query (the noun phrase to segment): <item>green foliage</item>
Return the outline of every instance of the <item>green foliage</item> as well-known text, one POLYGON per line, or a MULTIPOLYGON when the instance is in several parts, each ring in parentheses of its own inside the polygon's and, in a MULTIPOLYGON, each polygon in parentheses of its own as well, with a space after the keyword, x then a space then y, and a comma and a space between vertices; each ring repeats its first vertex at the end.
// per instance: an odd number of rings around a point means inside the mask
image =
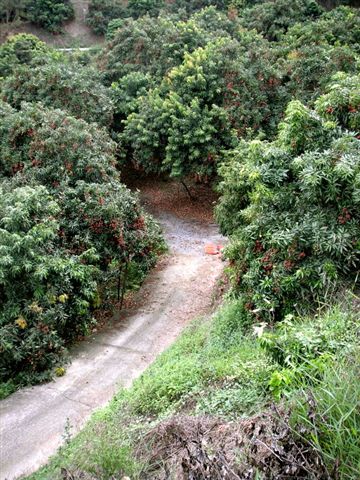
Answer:
POLYGON ((219 187, 222 197, 217 208, 217 216, 223 231, 232 237, 226 252, 231 264, 230 274, 236 288, 246 296, 248 308, 256 317, 266 319, 278 319, 287 313, 313 306, 316 299, 322 299, 345 281, 354 281, 359 267, 359 156, 360 142, 350 134, 341 132, 334 124, 324 121, 314 112, 295 101, 289 104, 284 121, 280 126, 277 140, 272 143, 256 141, 250 142, 241 142, 220 169, 222 180, 219 187))
POLYGON ((63 24, 74 17, 74 9, 70 0, 28 0, 26 8, 26 18, 36 25, 38 25, 51 32, 56 33, 60 32, 63 24))
POLYGON ((96 125, 87 123, 69 116, 65 112, 58 110, 49 110, 35 104, 24 104, 20 111, 4 112, 0 119, 0 130, 1 134, 0 147, 1 166, 0 175, 8 177, 17 174, 16 179, 20 182, 23 176, 25 184, 30 177, 36 182, 47 186, 48 190, 61 192, 63 180, 68 185, 74 185, 79 179, 91 183, 103 183, 112 178, 118 178, 114 155, 116 147, 105 130, 98 129, 96 125))
POLYGON ((238 322, 239 335, 233 335, 225 330, 232 312, 238 311, 240 316, 246 316, 241 306, 235 302, 224 306, 216 315, 210 326, 206 323, 194 324, 187 329, 172 347, 159 357, 140 379, 135 382, 127 402, 135 412, 148 415, 166 413, 188 401, 197 405, 198 412, 211 413, 218 407, 216 414, 234 416, 252 412, 266 400, 266 384, 274 368, 272 363, 268 361, 259 344, 253 339, 241 334, 242 319, 231 319, 232 323, 238 322), (219 397, 225 404, 220 406, 219 397), (250 402, 256 396, 255 403, 250 402), (240 395, 235 399, 236 392, 240 395), (234 408, 232 412, 230 405, 234 408))
POLYGON ((360 429, 360 398, 359 367, 360 363, 359 350, 349 357, 340 359, 338 363, 325 371, 321 382, 309 392, 305 390, 295 397, 294 402, 293 425, 298 431, 303 432, 304 439, 308 442, 310 447, 318 451, 326 465, 328 470, 336 478, 347 480, 359 478, 360 469, 360 446, 358 433, 360 429))
POLYGON ((339 72, 332 80, 327 89, 326 94, 321 96, 316 103, 316 109, 321 116, 331 121, 336 121, 340 126, 359 133, 360 131, 360 75, 349 76, 339 72))
POLYGON ((154 23, 159 15, 175 15, 185 20, 193 13, 209 7, 213 10, 217 9, 226 11, 227 2, 223 0, 174 0, 170 2, 163 0, 130 0, 126 3, 121 0, 91 0, 89 4, 87 19, 88 24, 96 34, 105 34, 112 36, 111 32, 116 25, 122 26, 124 19, 140 19, 145 16, 153 18, 154 23))
POLYGON ((324 374, 333 364, 336 357, 340 352, 343 358, 353 354, 354 346, 354 340, 360 332, 356 322, 359 320, 357 313, 343 306, 337 306, 319 316, 297 319, 290 315, 277 325, 273 331, 262 333, 259 339, 260 344, 270 356, 272 360, 281 367, 274 371, 269 381, 269 388, 275 398, 279 399, 284 395, 290 396, 294 390, 307 384, 313 385, 322 380, 324 374))
POLYGON ((240 12, 241 18, 241 24, 246 28, 251 29, 255 29, 262 34, 268 39, 274 41, 279 40, 284 33, 297 22, 304 22, 308 20, 312 20, 319 16, 322 11, 318 4, 315 0, 294 0, 290 2, 286 0, 275 0, 271 1, 267 1, 255 4, 255 5, 240 12))
POLYGON ((0 248, 1 252, 0 275, 0 285, 2 304, 0 316, 1 340, 1 353, 0 373, 2 381, 13 377, 17 383, 46 379, 48 375, 42 373, 57 362, 64 347, 64 342, 84 333, 91 322, 90 306, 96 295, 95 267, 84 262, 91 252, 84 252, 79 256, 67 254, 56 247, 59 225, 56 219, 60 210, 59 206, 49 195, 44 186, 16 188, 12 191, 0 190, 0 248))
POLYGON ((1 107, 0 124, 1 137, 0 148, 2 189, 0 193, 0 228, 1 250, 0 290, 4 299, 0 312, 3 344, 2 351, 1 379, 6 381, 13 376, 17 385, 47 379, 52 374, 48 370, 58 362, 66 343, 85 333, 92 321, 92 312, 117 293, 113 285, 120 283, 122 294, 131 286, 141 283, 146 273, 154 264, 163 244, 159 230, 150 217, 144 213, 136 196, 120 183, 114 156, 115 146, 105 130, 99 130, 96 125, 70 117, 60 110, 48 110, 36 104, 24 104, 19 112, 3 103, 1 107))
POLYGON ((91 0, 88 6, 88 10, 86 18, 86 22, 89 27, 98 35, 105 34, 110 21, 125 16, 126 8, 122 0, 91 0))
MULTIPOLYGON (((136 477, 152 472, 153 464, 139 464, 139 439, 160 422, 173 414, 210 415, 238 422, 245 416, 255 415, 282 396, 287 393, 291 398, 287 405, 295 407, 293 418, 294 434, 306 435, 305 441, 318 450, 332 472, 335 465, 343 475, 338 478, 354 478, 358 460, 359 395, 357 341, 359 330, 357 314, 351 305, 352 299, 315 317, 301 318, 288 318, 273 330, 259 328, 260 337, 256 339, 248 332, 248 315, 240 298, 225 303, 212 318, 190 325, 167 351, 159 357, 129 389, 120 391, 106 409, 96 413, 83 432, 54 458, 49 466, 33 476, 32 480, 61 479, 61 467, 78 468, 105 478, 118 472, 136 477), (340 360, 340 370, 336 373, 335 358, 350 356, 351 364, 340 360), (326 354, 330 361, 316 364, 319 359, 324 359, 326 354), (315 370, 309 368, 310 362, 320 367, 315 370), (122 452, 127 452, 126 462, 122 452), (284 351, 279 355, 283 343, 284 351)), ((255 421, 254 417, 245 421, 245 426, 255 421)))
POLYGON ((139 110, 128 117, 123 135, 132 147, 134 163, 148 171, 161 169, 168 172, 173 176, 182 177, 193 173, 204 180, 216 172, 216 161, 221 150, 231 146, 235 138, 248 134, 250 130, 258 131, 262 129, 271 134, 284 101, 284 95, 277 75, 270 62, 267 43, 255 34, 244 32, 239 41, 223 39, 208 43, 205 48, 199 48, 191 54, 186 54, 182 64, 172 69, 164 79, 159 89, 150 90, 148 96, 139 101, 139 110), (250 55, 244 54, 248 50, 252 51, 250 55))
POLYGON ((359 60, 358 55, 358 47, 360 40, 359 34, 360 30, 360 17, 359 10, 342 7, 322 15, 317 21, 297 24, 289 30, 276 47, 279 53, 279 66, 282 70, 287 81, 287 88, 292 96, 307 102, 316 98, 324 92, 333 75, 340 71, 351 73, 357 73, 359 60))
POLYGON ((17 390, 17 386, 15 382, 13 380, 9 380, 5 382, 0 381, 0 400, 2 400, 6 398, 17 390))
MULTIPOLYGON (((141 72, 132 72, 120 78, 120 81, 111 83, 111 95, 116 113, 116 121, 123 120, 131 113, 138 110, 138 99, 146 94, 152 82, 150 74, 145 74, 141 72)), ((120 125, 116 125, 120 129, 120 125)))
POLYGON ((76 64, 62 64, 58 62, 36 67, 23 66, 15 70, 13 74, 4 81, 1 87, 1 93, 3 100, 18 109, 22 102, 41 102, 45 106, 53 108, 60 108, 76 118, 81 118, 88 122, 96 122, 105 126, 110 126, 112 119, 113 108, 108 89, 101 84, 98 72, 90 67, 80 67, 76 64))
POLYGON ((209 40, 222 36, 228 36, 228 32, 232 31, 234 23, 211 7, 185 21, 180 20, 175 16, 160 16, 155 19, 145 16, 136 20, 131 18, 121 21, 120 26, 114 33, 112 38, 100 60, 101 66, 105 73, 105 79, 108 83, 119 80, 123 76, 133 72, 141 72, 155 77, 159 80, 175 66, 181 64, 185 52, 192 52, 197 48, 205 45, 209 40))
POLYGON ((320 94, 324 92, 333 75, 340 71, 352 74, 357 72, 358 68, 358 57, 354 50, 346 46, 310 45, 304 45, 302 48, 290 51, 285 63, 282 66, 288 78, 287 87, 289 93, 293 96, 305 102, 313 102, 320 94))
POLYGON ((359 51, 360 35, 359 31, 360 19, 360 10, 347 7, 339 7, 322 15, 314 21, 310 21, 302 23, 298 23, 291 28, 283 39, 282 43, 293 49, 300 49, 305 45, 309 46, 311 45, 348 46, 355 50, 359 51))
POLYGON ((27 0, 0 0, 0 23, 9 23, 20 19, 26 17, 26 12, 27 0))
POLYGON ((0 0, 0 22, 10 23, 11 21, 22 20, 29 21, 53 33, 60 33, 62 25, 67 21, 74 18, 74 9, 70 0, 0 0))
POLYGON ((165 0, 128 0, 127 7, 128 15, 134 18, 142 17, 146 14, 153 16, 157 16, 160 10, 165 4, 165 0))
POLYGON ((5 77, 11 74, 15 68, 21 65, 29 65, 47 57, 53 53, 51 48, 47 46, 44 42, 40 41, 36 36, 28 34, 20 34, 9 37, 6 42, 0 45, 0 77, 5 77))

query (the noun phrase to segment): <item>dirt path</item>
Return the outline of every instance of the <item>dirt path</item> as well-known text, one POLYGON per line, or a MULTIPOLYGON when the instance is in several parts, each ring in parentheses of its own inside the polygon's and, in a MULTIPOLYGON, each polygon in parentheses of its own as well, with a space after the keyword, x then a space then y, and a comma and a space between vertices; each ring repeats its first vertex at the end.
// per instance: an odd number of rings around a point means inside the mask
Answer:
POLYGON ((104 43, 104 36, 95 35, 86 24, 86 16, 88 8, 88 0, 72 0, 75 13, 75 19, 63 25, 63 32, 59 34, 52 34, 41 28, 28 22, 23 22, 19 24, 0 24, 0 43, 6 40, 8 36, 20 33, 29 33, 35 35, 43 41, 55 47, 71 47, 75 48, 80 47, 91 47, 96 45, 100 45, 104 43))
POLYGON ((47 461, 62 443, 66 424, 71 424, 73 434, 78 431, 94 410, 109 401, 120 384, 127 387, 177 336, 189 320, 209 310, 216 281, 223 269, 223 263, 219 257, 205 256, 203 247, 208 241, 219 242, 223 239, 218 235, 216 226, 205 222, 183 220, 170 213, 164 212, 156 215, 163 227, 171 252, 150 275, 135 299, 135 305, 131 311, 123 312, 114 320, 112 325, 78 345, 72 352, 72 362, 64 376, 51 383, 21 390, 0 403, 1 480, 10 480, 32 472, 47 461))

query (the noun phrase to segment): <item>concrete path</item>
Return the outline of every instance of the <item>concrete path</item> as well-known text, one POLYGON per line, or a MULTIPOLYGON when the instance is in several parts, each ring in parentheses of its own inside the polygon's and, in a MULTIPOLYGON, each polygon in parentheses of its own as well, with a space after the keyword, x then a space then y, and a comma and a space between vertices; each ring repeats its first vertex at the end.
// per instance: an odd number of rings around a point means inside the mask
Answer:
POLYGON ((224 268, 221 258, 204 254, 204 245, 208 242, 222 242, 215 226, 183 221, 169 214, 160 214, 158 218, 163 227, 171 249, 170 253, 150 275, 136 297, 137 306, 131 311, 123 312, 114 319, 113 324, 72 349, 72 361, 65 376, 47 384, 24 389, 0 402, 0 438, 1 442, 0 459, 0 478, 10 480, 32 472, 47 461, 62 443, 66 425, 70 424, 72 433, 77 432, 95 409, 107 403, 120 385, 127 387, 177 336, 189 320, 207 311, 210 307, 215 283, 224 268))

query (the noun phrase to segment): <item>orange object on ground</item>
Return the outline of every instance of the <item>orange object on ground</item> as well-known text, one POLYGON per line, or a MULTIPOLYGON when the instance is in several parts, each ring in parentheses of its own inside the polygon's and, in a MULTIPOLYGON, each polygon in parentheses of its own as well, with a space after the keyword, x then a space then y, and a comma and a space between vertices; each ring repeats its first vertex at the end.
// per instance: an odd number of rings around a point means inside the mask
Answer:
POLYGON ((223 247, 224 246, 212 244, 207 244, 205 247, 205 253, 211 255, 216 255, 220 253, 222 251, 223 247))

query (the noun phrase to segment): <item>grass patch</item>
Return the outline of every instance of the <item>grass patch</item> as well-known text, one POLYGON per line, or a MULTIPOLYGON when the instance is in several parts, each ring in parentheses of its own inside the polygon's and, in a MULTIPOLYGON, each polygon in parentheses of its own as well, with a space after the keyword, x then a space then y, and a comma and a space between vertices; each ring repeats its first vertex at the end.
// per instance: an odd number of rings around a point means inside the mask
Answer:
POLYGON ((240 299, 225 304, 211 319, 199 320, 190 325, 170 348, 161 355, 128 390, 119 391, 107 408, 95 414, 82 432, 59 452, 46 468, 31 476, 32 480, 54 480, 62 478, 59 470, 66 468, 73 472, 79 469, 101 479, 109 479, 113 476, 128 476, 132 479, 151 478, 151 468, 144 450, 144 437, 161 422, 181 413, 200 418, 220 418, 222 422, 233 421, 237 422, 265 411, 272 402, 280 401, 287 404, 287 396, 294 411, 294 424, 308 435, 305 439, 321 456, 329 469, 337 468, 342 479, 358 478, 349 476, 359 460, 359 448, 356 436, 359 427, 358 408, 359 381, 352 369, 337 370, 337 358, 353 358, 352 364, 359 369, 359 355, 355 356, 358 331, 355 314, 350 307, 335 307, 319 316, 300 319, 289 317, 274 328, 267 328, 259 338, 254 335, 249 325, 247 313, 240 299), (309 417, 308 392, 312 392, 319 427, 306 421, 309 417), (275 378, 281 379, 274 389, 275 378), (285 378, 288 373, 290 381, 285 378))
POLYGON ((355 480, 360 478, 360 352, 359 348, 352 356, 342 359, 335 364, 325 370, 323 377, 314 388, 300 392, 295 398, 295 404, 292 420, 297 431, 306 431, 304 438, 320 455, 326 465, 330 478, 337 478, 347 480, 355 480))
POLYGON ((0 400, 2 400, 4 399, 16 391, 18 387, 14 381, 12 380, 8 380, 8 381, 0 383, 0 400))

